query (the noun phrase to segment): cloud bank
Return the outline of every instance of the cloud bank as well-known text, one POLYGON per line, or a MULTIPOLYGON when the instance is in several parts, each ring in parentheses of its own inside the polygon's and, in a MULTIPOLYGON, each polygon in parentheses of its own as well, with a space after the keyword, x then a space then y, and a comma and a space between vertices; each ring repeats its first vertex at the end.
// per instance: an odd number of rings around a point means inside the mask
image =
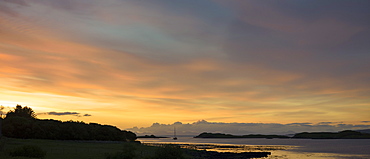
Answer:
POLYGON ((276 134, 285 135, 297 133, 302 132, 335 132, 345 130, 351 130, 368 129, 370 128, 370 124, 357 124, 359 125, 331 122, 309 123, 291 123, 287 124, 271 123, 235 123, 213 122, 208 122, 204 120, 202 120, 192 123, 186 123, 176 122, 172 124, 166 124, 154 123, 149 127, 145 127, 139 128, 135 127, 127 129, 141 135, 148 135, 152 134, 157 135, 164 135, 169 136, 173 135, 173 131, 175 127, 178 135, 191 135, 195 136, 203 132, 218 133, 224 133, 236 135, 259 134, 276 134))

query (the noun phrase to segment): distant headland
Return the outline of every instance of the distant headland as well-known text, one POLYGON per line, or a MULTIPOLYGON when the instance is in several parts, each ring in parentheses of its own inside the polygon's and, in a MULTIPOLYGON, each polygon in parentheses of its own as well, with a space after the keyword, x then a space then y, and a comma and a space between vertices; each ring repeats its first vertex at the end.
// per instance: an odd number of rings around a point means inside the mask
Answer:
POLYGON ((170 138, 168 137, 159 136, 151 135, 145 135, 143 136, 137 136, 137 138, 170 138))
POLYGON ((370 134, 368 133, 364 133, 356 131, 350 130, 344 130, 346 131, 334 132, 307 132, 299 133, 294 135, 293 138, 314 139, 370 139, 370 134))
POLYGON ((242 135, 233 135, 229 134, 215 133, 210 133, 204 132, 199 135, 194 137, 195 138, 289 138, 288 136, 280 135, 264 135, 258 134, 242 135))
POLYGON ((283 135, 263 135, 259 134, 241 135, 235 135, 219 133, 210 133, 206 132, 202 133, 197 136, 193 137, 196 138, 264 138, 268 139, 279 138, 290 138, 311 139, 370 139, 370 134, 368 133, 364 133, 364 130, 357 131, 349 130, 344 130, 346 131, 334 132, 308 132, 298 133, 293 136, 294 137, 290 137, 283 135))

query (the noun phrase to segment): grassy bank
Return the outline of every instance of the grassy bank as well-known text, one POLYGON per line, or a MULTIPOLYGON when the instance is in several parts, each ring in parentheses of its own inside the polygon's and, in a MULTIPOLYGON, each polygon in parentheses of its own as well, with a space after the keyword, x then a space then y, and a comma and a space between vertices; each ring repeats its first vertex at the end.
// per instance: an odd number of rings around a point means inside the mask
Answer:
POLYGON ((10 157, 9 154, 10 151, 18 147, 25 145, 34 145, 39 146, 42 150, 46 151, 45 159, 98 159, 102 159, 106 158, 107 154, 112 154, 120 152, 126 147, 134 147, 135 149, 136 158, 152 158, 157 150, 159 148, 155 147, 142 145, 135 143, 111 142, 105 142, 83 141, 66 141, 50 140, 26 139, 2 138, 0 146, 0 158, 3 159, 11 158, 12 159, 26 159, 26 157, 10 157))

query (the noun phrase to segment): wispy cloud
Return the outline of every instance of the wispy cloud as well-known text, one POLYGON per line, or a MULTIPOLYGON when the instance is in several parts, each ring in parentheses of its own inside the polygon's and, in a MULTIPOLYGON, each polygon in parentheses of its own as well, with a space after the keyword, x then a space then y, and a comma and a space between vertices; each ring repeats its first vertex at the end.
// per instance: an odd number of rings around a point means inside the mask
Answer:
POLYGON ((51 115, 58 115, 56 116, 65 115, 78 115, 81 113, 73 112, 49 112, 46 114, 51 115))
POLYGON ((76 112, 48 112, 44 113, 40 113, 37 115, 47 115, 62 116, 75 116, 80 117, 85 116, 83 117, 92 116, 91 114, 85 114, 81 115, 83 114, 76 112))

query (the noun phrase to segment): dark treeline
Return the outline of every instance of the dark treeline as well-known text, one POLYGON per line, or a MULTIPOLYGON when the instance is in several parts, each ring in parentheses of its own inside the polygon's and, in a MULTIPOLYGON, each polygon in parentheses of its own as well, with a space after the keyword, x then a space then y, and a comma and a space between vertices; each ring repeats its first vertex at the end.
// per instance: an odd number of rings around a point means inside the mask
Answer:
POLYGON ((2 119, 2 134, 7 137, 29 139, 42 139, 65 140, 91 140, 114 141, 136 141, 136 134, 129 131, 121 130, 114 126, 108 125, 103 125, 95 123, 86 123, 78 121, 67 121, 63 122, 58 120, 48 119, 37 119, 35 114, 32 109, 28 107, 23 107, 19 105, 12 111, 9 111, 4 119, 2 119))

